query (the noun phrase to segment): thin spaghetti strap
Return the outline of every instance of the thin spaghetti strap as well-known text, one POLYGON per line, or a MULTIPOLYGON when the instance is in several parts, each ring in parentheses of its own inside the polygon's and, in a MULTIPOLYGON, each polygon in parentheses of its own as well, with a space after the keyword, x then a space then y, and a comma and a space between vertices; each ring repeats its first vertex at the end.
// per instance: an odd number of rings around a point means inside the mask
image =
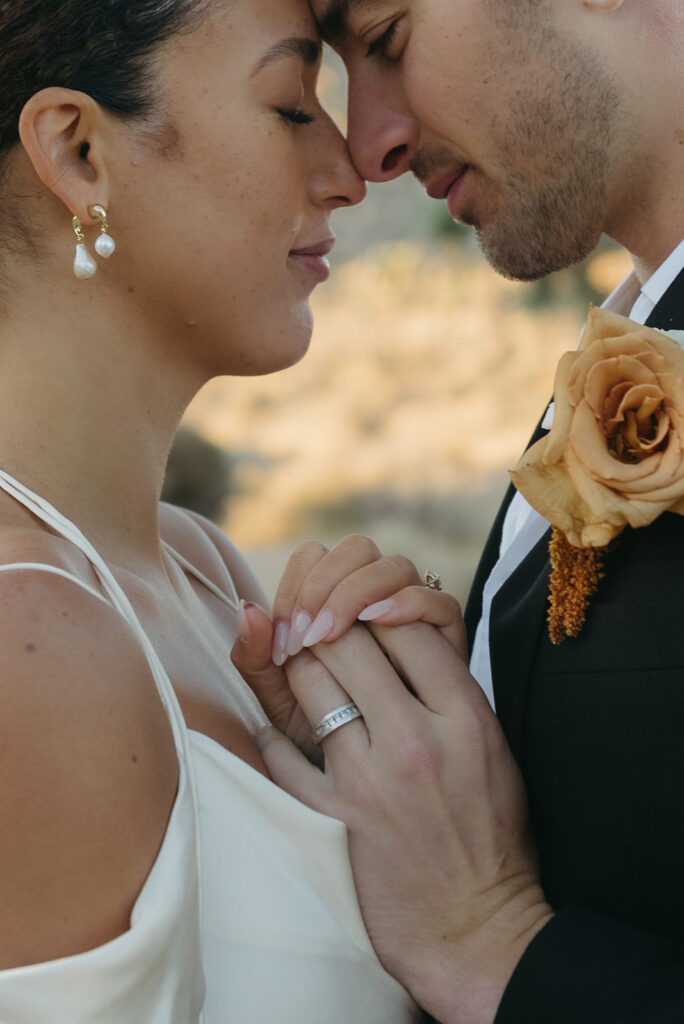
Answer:
POLYGON ((100 555, 78 528, 47 501, 27 488, 5 471, 0 469, 0 487, 58 534, 68 540, 84 554, 91 564, 110 602, 127 621, 137 636, 150 666, 160 697, 169 717, 178 749, 184 761, 188 763, 188 749, 187 728, 176 696, 167 674, 157 654, 139 622, 136 614, 125 593, 100 555))
POLYGON ((239 602, 239 598, 232 579, 229 574, 228 577, 232 590, 230 595, 223 591, 166 541, 162 541, 162 545, 173 560, 194 577, 211 592, 231 608, 232 610, 237 611, 239 602))
MULTIPOLYGON (((98 552, 77 527, 48 502, 23 485, 4 470, 0 469, 0 488, 26 508, 58 534, 71 542, 89 561, 111 604, 129 624, 139 641, 148 663, 161 701, 169 720, 178 757, 180 774, 179 793, 187 777, 194 809, 195 820, 199 821, 198 793, 193 760, 191 756, 189 734, 181 708, 168 675, 160 659, 142 627, 132 606, 123 590, 98 552)), ((195 837, 195 852, 198 866, 201 862, 200 832, 197 827, 195 837)), ((199 898, 200 916, 202 913, 202 897, 200 891, 199 898)))
POLYGON ((61 577, 68 580, 109 606, 110 602, 99 592, 73 574, 66 571, 58 567, 45 563, 10 563, 0 564, 0 573, 4 573, 12 571, 33 571, 42 572, 61 577))

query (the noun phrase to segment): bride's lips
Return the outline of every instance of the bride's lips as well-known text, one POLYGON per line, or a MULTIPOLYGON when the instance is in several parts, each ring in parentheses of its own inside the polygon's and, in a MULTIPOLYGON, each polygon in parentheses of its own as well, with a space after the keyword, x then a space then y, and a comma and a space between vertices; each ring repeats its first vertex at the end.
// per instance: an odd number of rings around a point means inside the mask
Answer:
POLYGON ((291 250, 288 256, 297 264, 307 271, 319 281, 325 281, 330 275, 330 264, 326 257, 336 243, 334 236, 315 244, 291 250))
POLYGON ((462 214, 463 200, 463 183, 469 169, 467 164, 456 166, 446 173, 432 179, 426 183, 426 190, 432 198, 447 200, 447 208, 452 219, 458 220, 462 214))

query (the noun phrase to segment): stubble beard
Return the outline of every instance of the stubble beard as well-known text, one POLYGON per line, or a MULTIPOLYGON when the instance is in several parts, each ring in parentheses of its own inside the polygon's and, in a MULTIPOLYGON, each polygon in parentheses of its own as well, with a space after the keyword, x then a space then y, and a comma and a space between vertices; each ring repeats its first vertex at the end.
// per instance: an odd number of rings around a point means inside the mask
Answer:
MULTIPOLYGON (((496 118, 490 134, 494 152, 500 153, 503 173, 499 182, 483 176, 478 191, 484 203, 482 214, 464 216, 464 221, 475 227, 484 256, 499 273, 515 280, 532 281, 587 258, 598 242, 606 222, 608 163, 620 95, 615 84, 593 54, 581 49, 576 42, 564 39, 538 21, 521 40, 518 29, 508 47, 508 59, 524 62, 520 86, 505 115, 496 118)), ((480 175, 478 168, 471 168, 470 174, 480 175)))

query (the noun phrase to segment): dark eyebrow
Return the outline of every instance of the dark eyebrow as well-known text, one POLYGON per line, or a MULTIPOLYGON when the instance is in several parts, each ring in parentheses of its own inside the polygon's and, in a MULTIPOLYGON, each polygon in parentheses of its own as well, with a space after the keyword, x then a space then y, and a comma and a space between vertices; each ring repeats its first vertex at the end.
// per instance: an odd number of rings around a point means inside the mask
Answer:
POLYGON ((349 15, 359 10, 371 9, 379 4, 382 0, 329 0, 318 22, 318 27, 322 38, 331 45, 337 45, 343 42, 349 32, 349 15))
POLYGON ((321 53, 321 47, 318 41, 307 37, 292 37, 279 42, 266 51, 256 65, 250 77, 254 76, 276 61, 293 56, 300 59, 307 65, 312 67, 317 64, 321 53))

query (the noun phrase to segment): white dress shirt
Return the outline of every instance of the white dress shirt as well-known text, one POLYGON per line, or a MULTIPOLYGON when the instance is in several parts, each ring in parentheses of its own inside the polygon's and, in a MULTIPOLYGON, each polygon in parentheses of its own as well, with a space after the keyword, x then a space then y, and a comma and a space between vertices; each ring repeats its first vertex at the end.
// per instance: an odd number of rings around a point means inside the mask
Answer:
MULTIPOLYGON (((482 615, 477 628, 471 657, 470 668, 494 708, 494 699, 489 644, 489 632, 492 601, 498 591, 551 526, 518 492, 511 501, 504 522, 498 559, 483 589, 482 615)), ((684 239, 648 280, 641 287, 634 271, 617 287, 601 307, 628 316, 637 323, 644 324, 657 304, 684 267, 684 239)), ((553 404, 550 405, 542 425, 550 430, 553 420, 553 404)))

